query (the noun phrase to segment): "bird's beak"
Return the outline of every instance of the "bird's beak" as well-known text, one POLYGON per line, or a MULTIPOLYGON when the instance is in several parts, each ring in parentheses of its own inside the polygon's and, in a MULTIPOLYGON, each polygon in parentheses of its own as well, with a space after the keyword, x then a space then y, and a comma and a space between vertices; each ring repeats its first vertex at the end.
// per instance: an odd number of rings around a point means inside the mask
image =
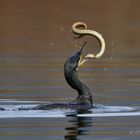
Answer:
POLYGON ((90 59, 91 58, 86 58, 82 55, 81 54, 80 59, 78 63, 77 69, 76 69, 77 71, 79 67, 84 63, 90 59))
POLYGON ((81 53, 80 59, 78 65, 79 68, 82 64, 91 59, 96 59, 95 55, 93 54, 88 54, 85 56, 84 57, 81 53))
POLYGON ((86 58, 85 58, 83 54, 86 42, 85 41, 82 47, 79 52, 80 54, 80 60, 79 60, 77 69, 77 71, 79 67, 88 60, 90 59, 86 58))
POLYGON ((77 69, 78 71, 78 69, 82 64, 91 59, 95 59, 96 58, 94 54, 87 54, 85 57, 83 54, 86 42, 84 42, 84 43, 80 51, 79 50, 80 54, 80 60, 79 60, 77 69))

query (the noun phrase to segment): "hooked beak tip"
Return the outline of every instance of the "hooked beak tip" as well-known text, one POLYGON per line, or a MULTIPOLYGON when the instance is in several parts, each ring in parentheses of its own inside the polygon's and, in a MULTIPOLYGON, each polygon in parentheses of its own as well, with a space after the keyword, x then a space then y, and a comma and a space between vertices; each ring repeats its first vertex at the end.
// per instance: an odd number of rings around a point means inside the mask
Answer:
POLYGON ((87 42, 85 41, 83 45, 80 50, 80 54, 82 54, 84 52, 85 46, 87 42))

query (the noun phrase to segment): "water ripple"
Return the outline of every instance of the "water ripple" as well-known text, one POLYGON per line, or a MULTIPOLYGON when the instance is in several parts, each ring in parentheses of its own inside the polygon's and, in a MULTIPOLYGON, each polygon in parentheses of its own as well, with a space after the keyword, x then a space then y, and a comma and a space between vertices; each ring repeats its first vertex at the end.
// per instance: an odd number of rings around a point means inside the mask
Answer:
POLYGON ((3 104, 0 106, 2 107, 6 109, 7 110, 1 110, 0 113, 0 118, 57 118, 64 117, 68 116, 72 114, 73 116, 73 114, 78 117, 107 117, 124 116, 139 116, 140 114, 140 107, 121 106, 107 106, 99 104, 93 105, 96 107, 94 108, 89 110, 90 113, 77 113, 77 111, 76 110, 66 109, 61 109, 43 110, 19 110, 17 109, 22 107, 27 108, 31 108, 36 106, 40 103, 39 102, 33 101, 16 101, 12 100, 10 101, 6 100, 5 103, 3 100, 3 104), (8 104, 6 103, 9 102, 8 104))

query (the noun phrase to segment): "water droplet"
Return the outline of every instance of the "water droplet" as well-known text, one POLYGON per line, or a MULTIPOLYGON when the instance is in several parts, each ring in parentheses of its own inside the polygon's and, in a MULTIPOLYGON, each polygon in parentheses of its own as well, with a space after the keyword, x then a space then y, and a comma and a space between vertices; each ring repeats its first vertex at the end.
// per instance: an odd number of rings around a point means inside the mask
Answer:
POLYGON ((62 27, 60 27, 60 30, 64 31, 64 28, 62 27))
POLYGON ((50 46, 54 46, 56 44, 52 42, 49 43, 50 46))

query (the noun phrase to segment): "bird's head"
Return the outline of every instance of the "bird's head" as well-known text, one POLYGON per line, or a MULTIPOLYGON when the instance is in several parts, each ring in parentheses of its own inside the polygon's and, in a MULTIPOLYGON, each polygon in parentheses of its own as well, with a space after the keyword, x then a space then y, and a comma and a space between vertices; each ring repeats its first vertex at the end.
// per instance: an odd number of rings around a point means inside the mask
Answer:
POLYGON ((89 59, 87 57, 86 59, 83 55, 84 49, 86 42, 85 42, 82 47, 79 51, 69 58, 68 59, 65 63, 65 67, 64 65, 65 69, 66 70, 71 71, 72 70, 77 71, 80 66, 89 59))

